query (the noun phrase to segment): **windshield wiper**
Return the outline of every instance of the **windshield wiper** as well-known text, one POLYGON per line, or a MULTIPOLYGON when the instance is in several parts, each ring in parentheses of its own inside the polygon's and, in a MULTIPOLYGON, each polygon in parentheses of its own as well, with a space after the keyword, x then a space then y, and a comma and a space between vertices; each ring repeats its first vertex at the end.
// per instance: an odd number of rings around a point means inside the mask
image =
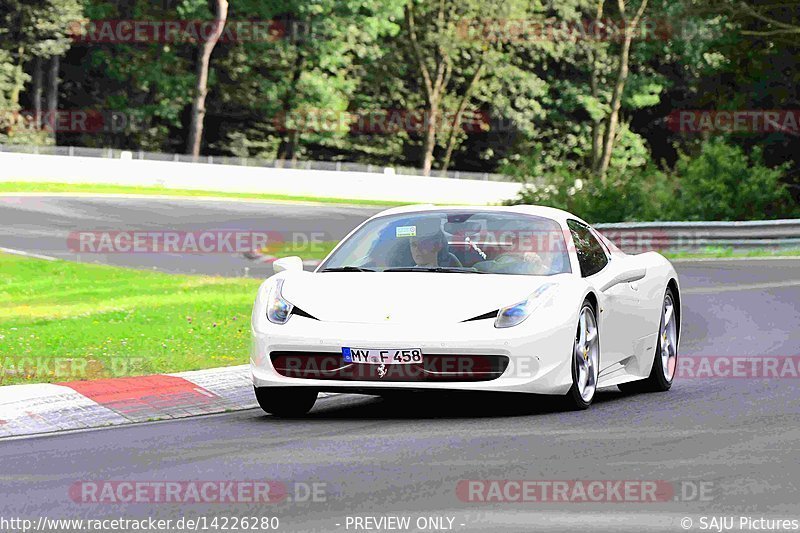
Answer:
POLYGON ((442 267, 399 267, 386 269, 382 272, 423 272, 446 273, 486 274, 482 272, 475 270, 462 268, 442 267))
POLYGON ((375 270, 370 269, 361 267, 353 266, 342 266, 344 267, 325 268, 320 272, 375 272, 375 270))

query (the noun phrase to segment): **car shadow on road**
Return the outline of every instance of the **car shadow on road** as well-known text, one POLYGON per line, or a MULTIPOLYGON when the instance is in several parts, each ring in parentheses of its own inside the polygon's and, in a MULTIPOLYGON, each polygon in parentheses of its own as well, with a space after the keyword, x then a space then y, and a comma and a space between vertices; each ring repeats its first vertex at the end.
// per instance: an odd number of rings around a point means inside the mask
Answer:
MULTIPOLYGON (((301 420, 393 420, 458 419, 512 417, 554 415, 579 415, 583 412, 570 410, 563 398, 550 396, 523 394, 499 393, 464 393, 458 392, 438 393, 417 392, 371 396, 350 394, 332 397, 319 401, 313 410, 301 420)), ((604 404, 621 400, 626 397, 615 389, 597 391, 593 406, 589 410, 600 408, 604 404)), ((265 414, 264 419, 272 419, 265 414)))

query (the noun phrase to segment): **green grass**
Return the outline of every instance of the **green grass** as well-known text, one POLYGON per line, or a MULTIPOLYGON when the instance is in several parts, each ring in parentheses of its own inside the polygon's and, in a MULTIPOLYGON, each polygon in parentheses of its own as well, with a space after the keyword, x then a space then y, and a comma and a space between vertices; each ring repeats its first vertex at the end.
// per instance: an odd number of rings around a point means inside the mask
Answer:
POLYGON ((129 194, 225 198, 242 199, 250 199, 274 201, 324 203, 388 207, 407 205, 413 202, 401 202, 374 200, 327 198, 323 197, 291 196, 274 194, 236 193, 196 190, 171 189, 158 187, 123 186, 102 184, 71 184, 48 182, 35 183, 31 182, 0 182, 0 193, 19 192, 64 193, 109 194, 129 194))
POLYGON ((300 256, 303 260, 323 260, 338 243, 333 241, 324 242, 304 244, 282 243, 268 247, 261 252, 265 254, 274 257, 300 256))
POLYGON ((771 249, 757 249, 742 251, 738 251, 731 248, 719 248, 709 247, 701 251, 681 252, 664 252, 663 255, 669 259, 706 259, 745 258, 774 257, 796 257, 800 256, 800 250, 796 249, 779 250, 771 249))
POLYGON ((0 370, 0 384, 67 381, 199 369, 248 363, 250 311, 260 280, 177 275, 61 261, 51 262, 0 254, 0 370))

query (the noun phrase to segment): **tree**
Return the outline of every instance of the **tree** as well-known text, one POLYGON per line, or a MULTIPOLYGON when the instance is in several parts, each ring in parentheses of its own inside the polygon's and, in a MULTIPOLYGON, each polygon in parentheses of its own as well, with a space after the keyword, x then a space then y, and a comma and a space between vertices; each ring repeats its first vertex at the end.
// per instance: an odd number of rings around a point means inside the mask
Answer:
MULTIPOLYGON (((103 130, 82 132, 61 132, 59 142, 78 146, 113 147, 122 149, 185 153, 190 112, 197 80, 196 69, 198 43, 177 34, 175 39, 152 40, 148 37, 134 42, 100 42, 89 38, 77 40, 62 59, 61 105, 66 108, 103 111, 105 121, 103 130), (119 122, 112 123, 111 114, 117 115, 119 122)), ((89 20, 99 25, 106 21, 134 20, 138 21, 207 20, 213 18, 204 0, 173 0, 166 2, 150 2, 142 0, 112 3, 105 0, 85 0, 84 13, 86 27, 90 29, 89 20)))
POLYGON ((14 124, 14 112, 17 110, 12 108, 9 98, 14 86, 14 67, 12 61, 10 52, 0 48, 0 142, 4 142, 7 136, 14 124))
POLYGON ((387 38, 399 31, 398 17, 402 16, 402 0, 318 0, 303 2, 250 0, 232 5, 231 17, 240 13, 261 21, 273 19, 277 30, 273 38, 263 41, 237 43, 227 48, 218 61, 220 84, 239 89, 225 92, 216 103, 216 113, 225 117, 217 146, 241 156, 254 156, 294 161, 311 148, 329 159, 337 153, 359 151, 361 141, 356 123, 378 100, 365 96, 374 86, 373 81, 363 82, 373 69, 385 66, 384 57, 388 49, 387 38))
POLYGON ((228 0, 214 0, 216 17, 214 30, 208 38, 202 43, 197 64, 197 81, 191 115, 191 123, 188 136, 188 153, 195 157, 199 156, 203 133, 203 124, 206 112, 205 104, 208 90, 208 75, 211 55, 224 29, 228 13, 228 0))
POLYGON ((545 93, 536 100, 541 109, 537 123, 519 136, 512 152, 505 162, 505 170, 516 165, 532 180, 553 172, 565 172, 583 176, 587 170, 596 176, 605 154, 608 158, 608 166, 616 166, 620 170, 642 167, 648 160, 648 148, 644 140, 630 125, 630 115, 624 116, 623 111, 633 112, 658 104, 666 81, 649 63, 661 54, 664 43, 651 41, 634 46, 634 42, 645 32, 631 28, 632 21, 620 22, 611 7, 611 14, 601 0, 575 0, 571 2, 552 2, 543 7, 539 19, 547 32, 542 38, 549 40, 550 48, 536 60, 527 61, 528 68, 547 83, 545 93), (618 82, 620 69, 619 54, 627 36, 631 41, 628 61, 634 64, 633 70, 627 67, 622 92, 618 82))
MULTIPOLYGON (((800 42, 797 38, 800 31, 800 13, 797 2, 772 2, 765 0, 715 0, 703 5, 703 15, 709 20, 717 20, 720 30, 713 47, 705 53, 714 68, 706 68, 698 72, 692 85, 701 88, 683 108, 754 111, 782 110, 792 118, 800 105, 800 42)), ((762 150, 764 164, 775 169, 788 162, 791 167, 782 175, 797 203, 800 199, 800 136, 790 128, 786 131, 765 130, 743 131, 724 136, 729 144, 741 147, 750 155, 756 150, 762 150)), ((703 139, 696 136, 688 142, 681 142, 682 151, 696 152, 703 139)))
MULTIPOLYGON (((71 37, 69 33, 72 24, 82 16, 82 6, 80 0, 8 0, 0 6, 0 50, 4 50, 1 70, 5 71, 5 80, 4 96, 0 96, 0 101, 5 100, 7 105, 4 109, 14 112, 19 110, 20 97, 31 77, 26 71, 27 64, 40 65, 43 60, 50 60, 54 72, 50 77, 49 102, 57 102, 58 80, 58 60, 71 46, 71 37)), ((55 107, 51 107, 48 111, 55 113, 55 107)), ((38 101, 33 108, 40 109, 38 101)))
MULTIPOLYGON (((404 9, 404 31, 401 35, 409 44, 398 49, 408 51, 408 58, 418 74, 418 80, 409 80, 408 93, 413 94, 419 89, 424 96, 424 128, 422 132, 422 150, 421 162, 424 175, 429 175, 435 161, 437 145, 444 150, 440 167, 444 172, 450 165, 454 152, 465 135, 463 124, 466 113, 473 112, 479 117, 486 115, 477 108, 480 102, 491 108, 493 100, 513 80, 532 92, 518 96, 536 107, 534 100, 541 93, 542 83, 519 59, 524 56, 533 57, 539 52, 552 48, 549 43, 514 35, 509 28, 523 24, 538 10, 538 2, 509 1, 500 5, 484 0, 440 0, 436 2, 409 0, 404 9), (487 20, 486 13, 493 13, 495 18, 487 20)), ((527 108, 524 112, 530 115, 533 110, 527 108)), ((500 112, 512 111, 499 107, 500 112)), ((480 119, 473 124, 480 126, 480 119)))
MULTIPOLYGON (((641 22, 648 4, 648 0, 639 0, 639 5, 635 10, 635 14, 630 18, 625 0, 617 0, 618 13, 623 30, 623 34, 617 61, 617 66, 608 113, 603 123, 602 143, 599 147, 599 152, 595 154, 596 158, 593 162, 593 169, 600 179, 604 180, 610 164, 613 151, 617 138, 620 111, 629 73, 631 49, 634 35, 641 22)), ((602 21, 604 0, 599 0, 597 10, 597 21, 602 21)), ((593 83, 596 84, 597 74, 593 72, 593 83)))
POLYGON ((680 196, 676 206, 676 218, 684 220, 736 220, 771 219, 795 216, 797 210, 791 206, 791 198, 785 185, 781 181, 783 173, 788 169, 788 163, 774 169, 765 166, 762 161, 762 151, 757 147, 749 157, 740 147, 728 145, 722 138, 703 143, 699 154, 694 157, 682 156, 675 168, 680 181, 680 196))
POLYGON ((449 84, 453 69, 453 58, 454 52, 449 45, 455 37, 454 33, 455 23, 453 19, 454 9, 444 1, 439 2, 436 11, 429 14, 430 24, 436 27, 427 34, 437 37, 431 45, 434 50, 427 57, 423 53, 417 22, 415 2, 411 0, 405 7, 406 30, 411 44, 413 55, 422 78, 427 107, 424 119, 424 137, 422 166, 424 175, 429 175, 431 171, 442 99, 449 84))
POLYGON ((793 44, 797 44, 797 39, 800 34, 800 14, 797 3, 762 4, 758 2, 741 0, 730 7, 734 10, 739 9, 741 14, 747 17, 751 17, 760 23, 763 27, 743 30, 741 35, 773 38, 777 40, 785 40, 793 44))

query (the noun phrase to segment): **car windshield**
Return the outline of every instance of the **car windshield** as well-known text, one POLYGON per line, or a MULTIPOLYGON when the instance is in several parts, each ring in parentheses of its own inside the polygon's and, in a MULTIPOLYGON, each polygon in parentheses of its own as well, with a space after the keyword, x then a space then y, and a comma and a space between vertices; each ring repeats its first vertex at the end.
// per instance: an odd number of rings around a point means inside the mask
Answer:
POLYGON ((366 271, 403 272, 476 273, 545 276, 571 272, 563 231, 558 223, 552 219, 515 213, 476 211, 428 211, 384 216, 368 222, 342 243, 320 268, 321 272, 361 272, 366 271))

